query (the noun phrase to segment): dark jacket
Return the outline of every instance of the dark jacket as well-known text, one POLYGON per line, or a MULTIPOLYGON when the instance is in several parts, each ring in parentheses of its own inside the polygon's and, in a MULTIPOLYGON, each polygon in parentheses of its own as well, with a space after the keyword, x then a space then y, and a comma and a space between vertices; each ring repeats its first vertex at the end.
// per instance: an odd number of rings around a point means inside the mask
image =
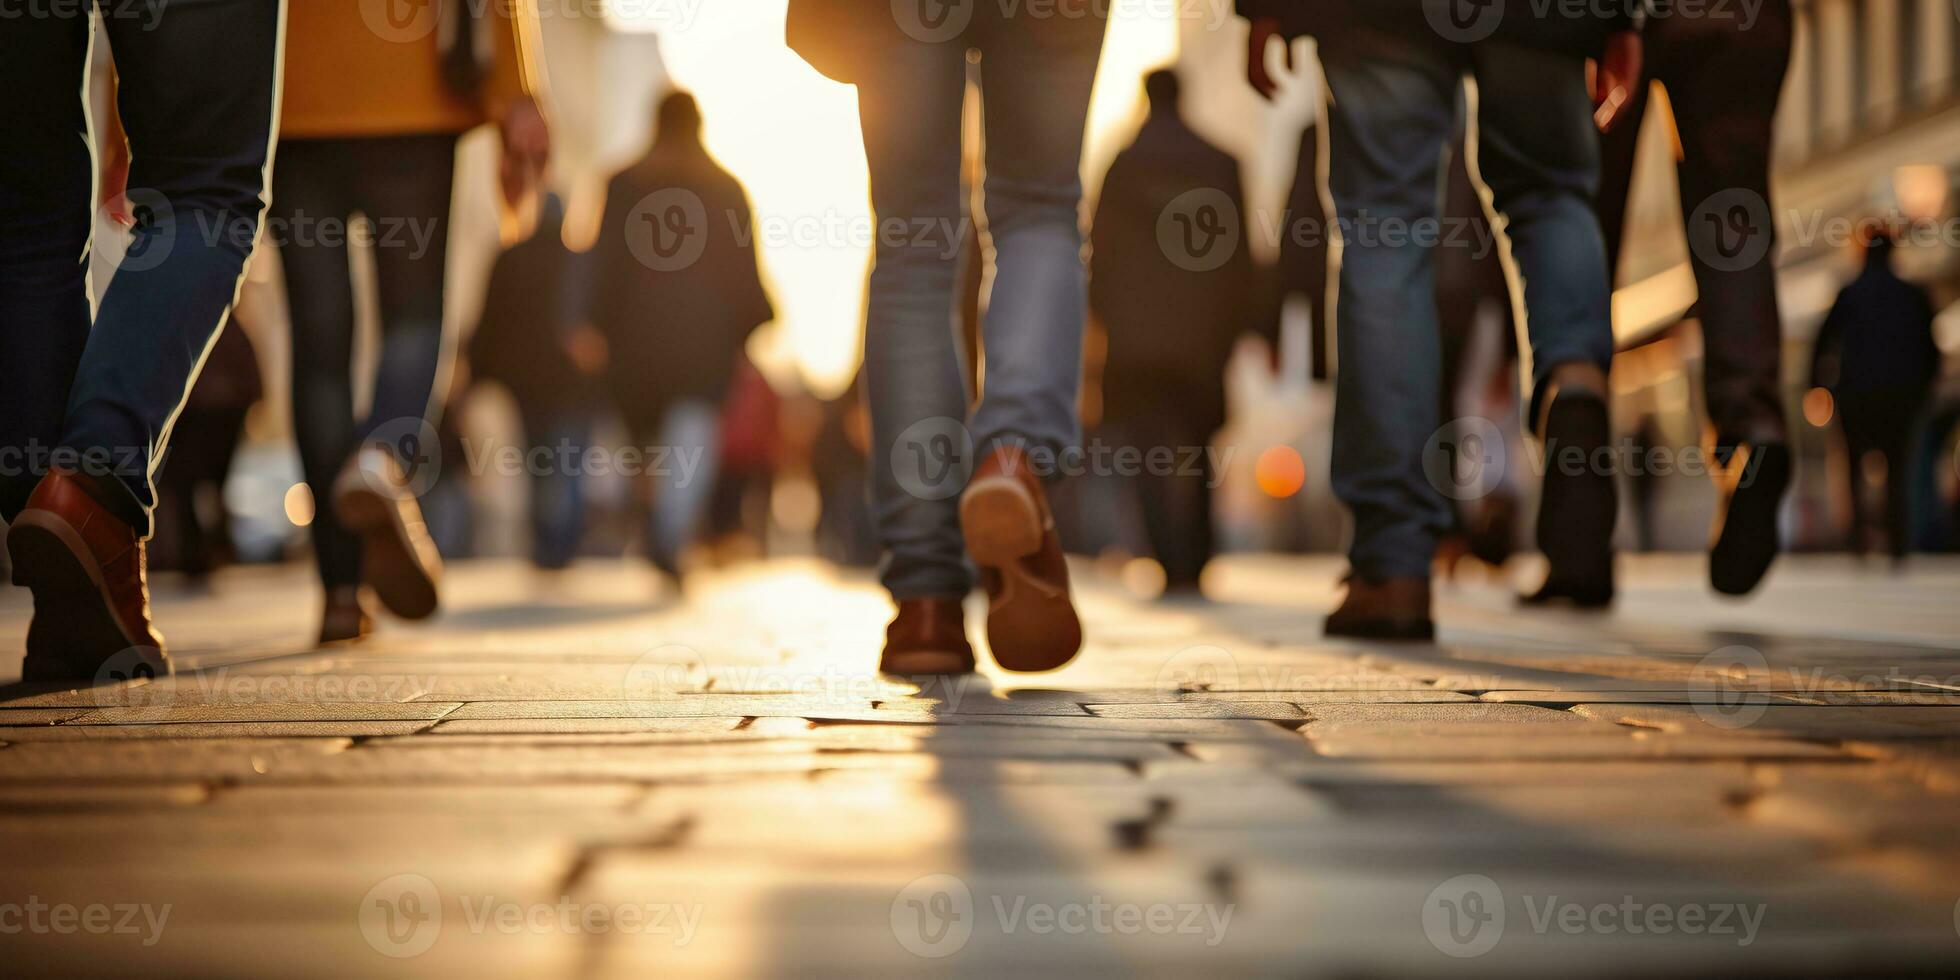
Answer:
POLYGON ((665 405, 682 398, 721 399, 725 393, 739 352, 752 332, 775 316, 760 279, 749 204, 737 180, 713 161, 694 133, 663 134, 650 154, 612 179, 595 260, 591 318, 609 346, 609 381, 615 400, 630 424, 652 423, 665 405))
POLYGON ((1861 274, 1841 291, 1818 335, 1813 362, 1813 383, 1828 387, 1841 398, 1869 401, 1874 395, 1907 407, 1923 400, 1939 372, 1941 353, 1933 338, 1934 310, 1925 290, 1898 277, 1890 268, 1890 246, 1873 246, 1861 274))
POLYGON ((1108 332, 1109 346, 1104 388, 1107 410, 1113 421, 1171 398, 1185 411, 1205 414, 1215 425, 1223 420, 1223 372, 1238 335, 1254 326, 1256 291, 1248 224, 1237 160, 1199 137, 1174 111, 1153 110, 1133 143, 1118 155, 1107 174, 1096 208, 1092 234, 1090 304, 1108 332), (1182 242, 1162 238, 1182 231, 1167 219, 1188 208, 1191 194, 1210 194, 1230 208, 1228 240, 1206 244, 1206 261, 1192 264, 1182 242))
POLYGON ((1325 42, 1338 37, 1340 31, 1362 25, 1400 32, 1437 33, 1432 25, 1447 24, 1500 41, 1587 55, 1600 51, 1606 36, 1614 31, 1638 27, 1645 19, 1649 0, 1622 0, 1616 3, 1581 5, 1568 15, 1567 5, 1515 2, 1499 4, 1477 0, 1236 0, 1238 12, 1249 20, 1265 17, 1277 20, 1284 35, 1290 38, 1311 34, 1325 42), (1484 34, 1485 17, 1496 17, 1484 34))
POLYGON ((568 350, 568 338, 582 313, 577 258, 562 242, 562 216, 553 210, 541 221, 535 234, 500 254, 492 268, 482 314, 470 347, 470 362, 474 376, 504 384, 527 411, 562 407, 586 398, 592 380, 576 366, 568 350))

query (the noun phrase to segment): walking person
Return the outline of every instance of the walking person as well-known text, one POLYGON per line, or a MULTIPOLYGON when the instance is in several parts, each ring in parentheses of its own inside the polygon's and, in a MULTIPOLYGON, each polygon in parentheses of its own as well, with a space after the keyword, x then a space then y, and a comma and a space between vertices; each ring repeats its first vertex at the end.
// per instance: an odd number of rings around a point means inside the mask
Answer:
POLYGON ((149 610, 145 545, 156 500, 153 482, 184 400, 235 299, 264 214, 277 128, 284 4, 278 0, 211 0, 100 11, 120 75, 113 119, 91 119, 86 100, 94 4, 60 5, 5 24, 7 55, 0 59, 0 132, 0 311, 0 499, 14 581, 32 590, 36 604, 22 669, 24 679, 59 681, 165 675, 171 664, 149 610), (131 242, 91 318, 89 272, 97 149, 113 159, 125 133, 128 144, 127 195, 112 172, 100 190, 104 199, 135 218, 131 242))
POLYGON ((325 596, 320 638, 323 643, 359 639, 373 626, 361 591, 364 584, 395 616, 424 619, 438 607, 440 558, 415 497, 430 481, 435 431, 452 343, 444 324, 445 270, 456 144, 461 134, 487 122, 497 124, 503 142, 502 189, 508 204, 519 203, 540 176, 550 141, 538 101, 543 89, 536 18, 530 0, 500 0, 487 4, 445 0, 424 5, 406 24, 379 30, 360 3, 294 4, 284 87, 283 132, 273 212, 293 323, 294 427, 304 474, 318 506, 310 529, 325 596), (369 232, 379 313, 380 347, 369 408, 357 415, 352 362, 356 317, 348 238, 357 214, 369 232))
MULTIPOLYGON (((1474 164, 1506 229, 1522 288, 1532 367, 1531 421, 1549 450, 1538 536, 1552 569, 1542 596, 1568 595, 1589 603, 1612 592, 1611 536, 1616 508, 1613 473, 1595 462, 1609 442, 1606 377, 1613 351, 1604 244, 1592 203, 1597 190, 1599 151, 1585 57, 1574 44, 1510 35, 1455 42, 1400 8, 1343 11, 1336 25, 1271 0, 1243 4, 1254 20, 1247 77, 1263 94, 1272 94, 1265 45, 1293 30, 1338 31, 1338 44, 1321 35, 1320 58, 1325 76, 1330 188, 1343 235, 1335 318, 1339 361, 1331 480, 1354 519, 1346 597, 1324 626, 1328 636, 1423 640, 1433 636, 1429 574, 1439 538, 1451 526, 1450 475, 1435 465, 1457 439, 1441 419, 1442 347, 1435 297, 1435 240, 1422 240, 1424 228, 1440 234, 1440 175, 1455 126, 1463 75, 1476 78, 1474 164)), ((1624 99, 1630 40, 1603 62, 1594 91, 1624 99)))
POLYGON ((1812 374, 1813 384, 1829 390, 1845 438, 1847 490, 1852 516, 1852 549, 1862 555, 1868 549, 1872 530, 1868 506, 1873 490, 1864 462, 1873 453, 1881 457, 1884 485, 1882 530, 1892 559, 1901 561, 1911 548, 1912 449, 1922 413, 1939 373, 1942 355, 1934 339, 1934 308, 1924 288, 1901 279, 1891 267, 1894 243, 1889 234, 1878 230, 1868 239, 1863 271, 1840 292, 1816 338, 1812 374))
POLYGON ((1106 426, 1147 465, 1144 472, 1123 475, 1138 500, 1153 553, 1164 571, 1166 596, 1198 595, 1201 572, 1213 554, 1211 492, 1216 479, 1206 448, 1226 418, 1225 370, 1236 342, 1253 322, 1256 284, 1245 220, 1237 221, 1237 235, 1214 242, 1219 259, 1161 246, 1157 232, 1161 216, 1211 204, 1223 213, 1246 214, 1237 160, 1192 130, 1180 112, 1180 81, 1173 71, 1159 69, 1144 79, 1149 112, 1135 140, 1115 158, 1104 180, 1091 227, 1090 307, 1109 335, 1103 387, 1106 426), (1173 462, 1166 468, 1148 462, 1167 449, 1173 462))
POLYGON ((1764 0, 1752 18, 1690 15, 1661 0, 1643 30, 1645 75, 1630 87, 1623 122, 1604 134, 1605 165, 1599 204, 1611 269, 1618 269, 1641 122, 1649 105, 1650 79, 1663 84, 1678 141, 1679 198, 1698 295, 1695 309, 1703 340, 1704 389, 1715 440, 1716 484, 1721 497, 1711 538, 1710 581, 1716 592, 1740 596, 1754 590, 1778 554, 1777 513, 1794 471, 1781 390, 1782 326, 1776 290, 1776 237, 1769 203, 1773 122, 1791 55, 1794 23, 1790 0, 1764 0))
POLYGON ((702 114, 693 96, 674 92, 658 103, 652 146, 642 158, 615 176, 608 187, 591 295, 592 321, 607 344, 611 396, 637 446, 652 449, 642 490, 650 495, 643 537, 648 560, 664 574, 679 578, 683 553, 699 534, 716 485, 723 404, 747 340, 775 315, 760 278, 749 202, 738 181, 714 160, 701 140, 702 114))
POLYGON ((1101 50, 1108 8, 1091 3, 1051 13, 992 4, 862 4, 844 0, 795 0, 789 9, 789 40, 817 69, 856 85, 878 234, 866 321, 864 374, 873 430, 871 458, 875 524, 887 559, 880 579, 899 608, 888 630, 881 668, 899 674, 956 673, 974 667, 961 604, 973 584, 972 557, 989 595, 987 634, 994 661, 1007 670, 1038 671, 1061 667, 1081 648, 1081 631, 1044 482, 1077 443, 1086 299, 1079 168, 1089 101, 1101 50), (981 332, 985 372, 973 412, 952 324, 962 255, 962 115, 971 53, 977 53, 984 133, 983 219, 993 278, 981 332))
POLYGON ((590 439, 597 406, 591 392, 599 364, 594 353, 604 348, 583 318, 586 306, 579 259, 563 242, 564 208, 557 195, 545 195, 536 228, 528 238, 504 251, 493 264, 478 327, 470 340, 469 366, 474 378, 503 384, 516 404, 533 468, 530 477, 533 564, 542 570, 563 570, 577 557, 584 529, 584 475, 578 467, 590 439))

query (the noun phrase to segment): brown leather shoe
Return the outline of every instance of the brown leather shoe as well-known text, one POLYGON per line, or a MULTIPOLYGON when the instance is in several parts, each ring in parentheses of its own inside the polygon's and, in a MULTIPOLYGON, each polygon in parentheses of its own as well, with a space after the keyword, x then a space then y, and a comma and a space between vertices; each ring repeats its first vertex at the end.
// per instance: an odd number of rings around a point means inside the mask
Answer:
POLYGON ((39 482, 6 537, 16 584, 32 589, 35 601, 34 621, 30 628, 22 678, 26 680, 96 680, 106 669, 115 675, 101 680, 166 676, 171 670, 163 640, 151 623, 144 543, 139 532, 89 494, 82 475, 56 467, 39 482))
POLYGON ((1426 578, 1392 578, 1379 581, 1371 581, 1352 573, 1346 581, 1347 593, 1342 605, 1326 619, 1324 635, 1365 639, 1426 641, 1433 638, 1434 627, 1431 615, 1430 581, 1426 578))
POLYGON ((975 656, 966 635, 962 602, 955 597, 907 599, 899 602, 897 615, 888 627, 880 668, 881 672, 897 675, 945 675, 970 673, 974 670, 975 656))
POLYGON ((328 589, 325 601, 319 641, 322 645, 362 640, 372 632, 372 621, 364 604, 358 586, 340 586, 328 589))
POLYGON ((383 448, 368 445, 350 459, 334 486, 334 506, 342 522, 361 537, 364 579, 387 609, 403 619, 418 620, 431 616, 439 605, 438 582, 441 571, 440 555, 394 455, 383 448))
POLYGON ((1008 671, 1033 672, 1057 669, 1073 659, 1082 646, 1082 629, 1069 595, 1068 569, 1042 486, 1019 447, 1004 444, 991 451, 978 466, 960 502, 961 523, 968 551, 982 570, 983 583, 990 599, 987 627, 988 642, 997 663, 1008 671))

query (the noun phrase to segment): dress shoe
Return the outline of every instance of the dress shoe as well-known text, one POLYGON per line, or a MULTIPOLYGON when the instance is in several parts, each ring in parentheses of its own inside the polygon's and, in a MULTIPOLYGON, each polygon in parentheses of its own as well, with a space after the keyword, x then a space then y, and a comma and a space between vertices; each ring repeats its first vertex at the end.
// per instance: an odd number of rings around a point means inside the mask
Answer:
POLYGON ((1537 526, 1537 541, 1548 562, 1550 571, 1542 588, 1520 600, 1527 605, 1567 604, 1582 608, 1599 608, 1611 603, 1614 593, 1613 531, 1617 516, 1616 466, 1599 466, 1601 456, 1610 456, 1611 428, 1605 397, 1591 390, 1576 389, 1554 392, 1546 407, 1539 433, 1545 447, 1545 470, 1537 526))
POLYGON ((39 482, 8 532, 7 542, 14 583, 31 589, 36 603, 23 666, 24 681, 108 680, 166 676, 172 671, 163 640, 151 621, 145 546, 139 531, 92 496, 85 476, 56 467, 39 482))
POLYGON ((1431 614, 1431 585, 1427 578, 1407 577, 1370 580, 1352 573, 1346 580, 1347 592, 1342 604, 1326 619, 1323 632, 1326 636, 1381 640, 1427 641, 1433 638, 1434 626, 1431 614))
POLYGON ((1082 645, 1082 628, 1070 597, 1067 565, 1042 486, 1020 447, 1001 444, 980 462, 960 501, 960 519, 968 551, 981 570, 983 584, 989 596, 988 641, 995 660, 1004 669, 1022 672, 1053 671, 1073 659, 1082 645))
POLYGON ((388 610, 403 619, 418 620, 432 615, 438 607, 438 582, 441 571, 440 555, 394 455, 382 447, 364 447, 351 458, 334 486, 334 507, 343 524, 362 538, 364 580, 388 610))
POLYGON ((1793 474, 1792 456, 1787 445, 1779 443, 1741 444, 1735 447, 1716 482, 1723 501, 1717 510, 1710 559, 1710 583, 1717 592, 1732 596, 1748 595, 1760 583, 1778 553, 1777 513, 1793 474))
POLYGON ((905 676, 966 674, 974 671, 975 657, 966 635, 962 602, 957 596, 900 600, 896 617, 888 626, 880 667, 882 673, 905 676))
POLYGON ((329 589, 326 596, 319 641, 322 645, 357 641, 366 638, 373 630, 372 620, 362 601, 359 586, 337 586, 329 589))

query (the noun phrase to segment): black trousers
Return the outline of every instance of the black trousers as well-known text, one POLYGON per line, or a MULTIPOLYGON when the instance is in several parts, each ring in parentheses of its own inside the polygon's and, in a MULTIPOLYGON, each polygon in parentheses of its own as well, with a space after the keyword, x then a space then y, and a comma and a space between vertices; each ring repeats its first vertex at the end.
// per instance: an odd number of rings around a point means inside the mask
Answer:
POLYGON ((137 221, 133 239, 91 322, 88 271, 96 202, 85 90, 93 4, 57 5, 0 19, 0 517, 13 518, 50 464, 95 474, 106 504, 141 529, 156 498, 150 476, 210 344, 226 321, 264 212, 280 61, 282 0, 143 0, 99 5, 120 78, 118 105, 132 154, 127 196, 137 221))
POLYGON ((438 444, 434 426, 441 401, 438 382, 449 340, 444 332, 444 279, 456 134, 423 134, 369 138, 281 140, 272 216, 291 309, 295 433, 304 475, 317 503, 311 530, 320 575, 328 588, 358 584, 362 569, 359 539, 339 522, 331 502, 331 487, 351 454, 371 437, 404 456, 413 488, 432 486, 436 473, 420 470, 438 444), (379 314, 380 352, 371 405, 364 417, 355 417, 353 370, 355 314, 349 247, 357 214, 370 229, 379 314))
MULTIPOLYGON (((1705 389, 1710 419, 1723 447, 1742 441, 1771 442, 1786 439, 1781 389, 1781 324, 1776 293, 1774 223, 1768 201, 1772 122, 1790 57, 1793 23, 1789 0, 1766 0, 1752 29, 1742 31, 1739 19, 1677 16, 1655 17, 1646 29, 1646 77, 1664 84, 1679 132, 1683 157, 1678 169, 1680 204, 1689 237, 1703 335, 1705 389)), ((1638 133, 1649 101, 1649 85, 1636 85, 1628 117, 1605 137, 1600 209, 1612 269, 1618 266, 1638 133)))
POLYGON ((1206 448, 1217 426, 1207 419, 1192 419, 1189 407, 1200 400, 1167 394, 1162 411, 1127 413, 1120 423, 1111 427, 1117 446, 1140 451, 1143 464, 1140 472, 1118 474, 1132 487, 1151 551, 1164 570, 1167 588, 1194 587, 1215 550, 1211 492, 1217 480, 1206 448), (1171 450, 1167 466, 1153 465, 1150 458, 1154 449, 1162 460, 1162 450, 1171 450))
POLYGON ((1911 392, 1839 392, 1837 403, 1847 448, 1846 489, 1852 508, 1852 551, 1866 553, 1874 529, 1870 517, 1870 495, 1876 491, 1863 465, 1867 456, 1876 450, 1884 461, 1884 496, 1880 526, 1890 555, 1902 558, 1910 549, 1912 533, 1911 513, 1913 458, 1923 397, 1911 392))

